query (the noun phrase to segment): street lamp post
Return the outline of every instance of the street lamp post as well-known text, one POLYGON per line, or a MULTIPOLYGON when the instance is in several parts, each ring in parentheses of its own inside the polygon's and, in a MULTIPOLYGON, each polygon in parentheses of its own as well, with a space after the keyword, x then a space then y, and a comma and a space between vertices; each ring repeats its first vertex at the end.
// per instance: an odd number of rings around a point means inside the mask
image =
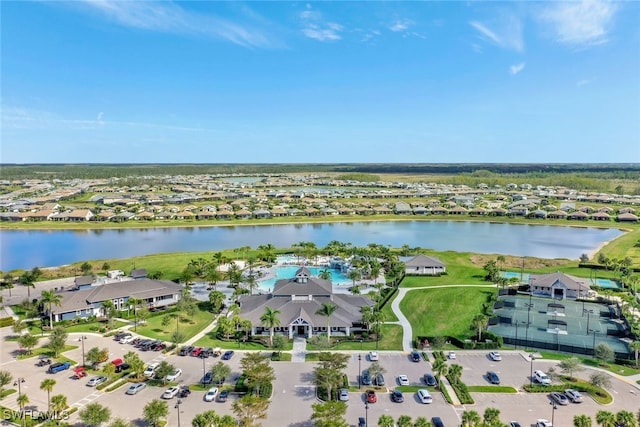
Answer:
POLYGON ((552 407, 552 418, 551 422, 552 426, 554 426, 554 422, 555 410, 557 409, 557 405, 555 401, 550 402, 550 403, 552 407))
POLYGON ((177 408, 178 427, 180 427, 180 406, 182 403, 183 402, 179 399, 178 399, 176 404, 174 407, 176 410, 177 408))
POLYGON ((85 367, 85 349, 84 342, 87 338, 86 336, 82 336, 77 340, 81 342, 82 346, 82 366, 85 367))
POLYGON ((358 381, 359 389, 361 389, 361 361, 362 357, 360 353, 358 356, 359 368, 358 381))
POLYGON ((369 426, 368 425, 368 410, 369 406, 368 402, 365 401, 365 425, 369 426))
POLYGON ((532 353, 529 355, 530 359, 530 386, 533 386, 533 368, 534 354, 532 353))
POLYGON ((590 315, 594 313, 594 311, 590 309, 588 311, 587 309, 583 309, 583 316, 586 312, 587 316, 587 331, 589 331, 589 329, 590 315))
MULTIPOLYGON (((18 387, 18 401, 21 402, 21 384, 25 382, 24 378, 21 377, 16 379, 16 381, 14 381, 13 385, 18 387)), ((22 414, 23 424, 22 422, 23 427, 26 423, 26 414, 22 414)), ((21 405, 21 412, 23 408, 21 405)))

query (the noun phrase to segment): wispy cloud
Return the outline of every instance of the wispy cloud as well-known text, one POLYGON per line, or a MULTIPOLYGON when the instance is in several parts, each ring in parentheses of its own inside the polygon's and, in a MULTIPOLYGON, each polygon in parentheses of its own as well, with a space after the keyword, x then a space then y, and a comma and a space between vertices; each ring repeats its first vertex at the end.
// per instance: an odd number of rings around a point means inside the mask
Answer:
POLYGON ((397 20, 391 23, 388 28, 392 31, 395 32, 402 32, 406 31, 414 25, 414 22, 410 20, 406 19, 401 19, 403 20, 397 20))
POLYGON ((319 11, 313 10, 311 5, 307 3, 306 8, 307 9, 298 14, 302 24, 302 33, 307 37, 319 41, 336 41, 341 39, 341 33, 344 29, 344 27, 338 23, 325 20, 324 16, 319 11))
POLYGON ((583 79, 578 81, 577 80, 576 85, 577 87, 581 87, 585 85, 589 84, 593 81, 590 79, 583 79))
POLYGON ((509 67, 509 70, 510 74, 515 75, 519 73, 523 70, 524 70, 526 64, 523 61, 522 63, 516 64, 509 67))
POLYGON ((160 2, 144 1, 95 0, 82 0, 77 2, 61 3, 77 7, 97 13, 123 26, 138 29, 167 33, 203 36, 223 40, 246 47, 278 47, 279 42, 256 25, 256 14, 242 8, 242 14, 237 21, 248 21, 240 24, 214 15, 207 15, 190 11, 169 0, 160 2))
POLYGON ((94 120, 90 119, 65 118, 47 111, 12 106, 2 105, 0 112, 0 122, 5 129, 40 130, 54 130, 58 129, 71 130, 83 130, 114 129, 119 127, 157 129, 194 132, 201 132, 203 131, 212 132, 217 129, 161 124, 147 122, 125 121, 108 121, 104 120, 104 113, 100 111, 94 120))
POLYGON ((514 16, 508 16, 503 18, 491 28, 486 24, 479 21, 472 21, 468 23, 477 31, 479 38, 505 49, 514 50, 520 52, 524 51, 523 28, 521 20, 514 16))
POLYGON ((550 4, 540 13, 539 18, 550 25, 557 41, 564 44, 578 46, 600 45, 607 42, 609 31, 618 8, 617 3, 599 0, 581 0, 583 1, 559 2, 550 4))

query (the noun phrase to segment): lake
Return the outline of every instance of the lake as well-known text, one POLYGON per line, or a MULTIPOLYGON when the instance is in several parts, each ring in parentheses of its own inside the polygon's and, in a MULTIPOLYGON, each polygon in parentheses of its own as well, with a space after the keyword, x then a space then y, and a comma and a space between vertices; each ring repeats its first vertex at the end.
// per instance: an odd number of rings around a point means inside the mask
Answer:
POLYGON ((464 221, 382 221, 378 222, 357 222, 206 227, 77 230, 0 230, 0 271, 64 265, 79 261, 125 258, 158 253, 216 251, 244 246, 255 247, 269 243, 277 247, 289 247, 294 243, 310 241, 321 247, 334 240, 361 246, 371 243, 400 247, 404 245, 431 249, 522 256, 577 259, 584 253, 591 254, 603 244, 624 234, 621 230, 542 225, 533 225, 464 221))

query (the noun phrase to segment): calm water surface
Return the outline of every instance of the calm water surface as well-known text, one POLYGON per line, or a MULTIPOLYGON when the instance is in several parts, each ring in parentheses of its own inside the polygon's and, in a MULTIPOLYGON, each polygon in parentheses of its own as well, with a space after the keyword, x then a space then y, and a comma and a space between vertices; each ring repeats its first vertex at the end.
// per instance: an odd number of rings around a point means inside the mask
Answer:
POLYGON ((333 240, 351 243, 356 246, 364 246, 371 243, 400 247, 405 244, 442 251, 447 250, 551 258, 578 259, 582 253, 592 253, 602 244, 621 235, 621 230, 537 225, 519 225, 503 223, 443 221, 391 221, 387 222, 369 222, 269 225, 221 227, 157 228, 110 230, 0 230, 0 271, 22 268, 57 266, 79 261, 124 258, 158 253, 216 251, 244 246, 255 247, 271 243, 276 247, 289 247, 296 242, 311 241, 321 248, 333 240))

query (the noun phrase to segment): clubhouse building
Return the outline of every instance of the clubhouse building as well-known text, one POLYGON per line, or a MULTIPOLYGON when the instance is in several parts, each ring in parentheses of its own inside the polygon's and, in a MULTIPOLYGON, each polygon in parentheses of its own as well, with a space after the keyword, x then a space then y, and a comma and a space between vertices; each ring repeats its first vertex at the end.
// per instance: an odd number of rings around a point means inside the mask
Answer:
POLYGON ((327 322, 330 321, 331 335, 346 336, 364 329, 362 322, 362 306, 373 306, 373 301, 366 296, 345 294, 334 294, 331 282, 311 275, 310 271, 306 267, 302 267, 295 272, 294 278, 278 280, 275 284, 272 293, 261 295, 242 295, 239 300, 241 318, 250 320, 253 326, 251 331, 252 335, 269 335, 269 329, 261 325, 261 317, 267 307, 280 312, 278 315, 281 325, 274 328, 274 333, 284 334, 289 338, 300 336, 308 338, 318 334, 327 333, 327 322), (337 308, 330 318, 317 313, 324 303, 333 303, 337 308))

